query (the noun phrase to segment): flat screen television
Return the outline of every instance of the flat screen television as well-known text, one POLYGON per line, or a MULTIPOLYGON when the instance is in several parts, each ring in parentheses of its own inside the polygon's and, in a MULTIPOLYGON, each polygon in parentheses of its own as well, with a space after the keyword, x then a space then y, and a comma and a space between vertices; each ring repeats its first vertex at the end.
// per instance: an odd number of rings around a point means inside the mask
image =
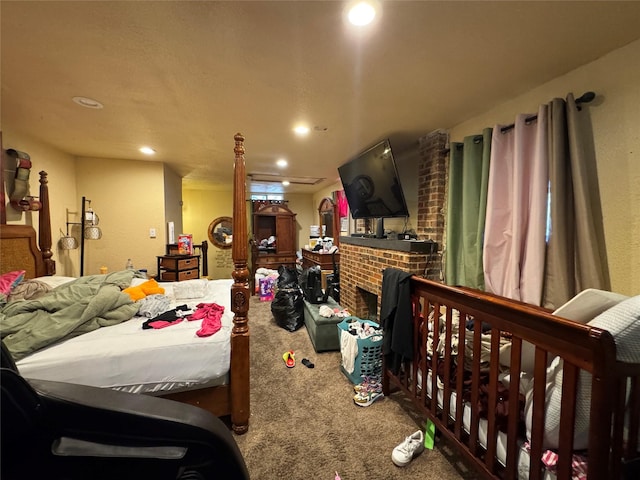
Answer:
POLYGON ((338 168, 339 174, 351 214, 354 219, 371 218, 407 217, 409 213, 399 178, 394 157, 389 139, 386 139, 376 144, 338 168))

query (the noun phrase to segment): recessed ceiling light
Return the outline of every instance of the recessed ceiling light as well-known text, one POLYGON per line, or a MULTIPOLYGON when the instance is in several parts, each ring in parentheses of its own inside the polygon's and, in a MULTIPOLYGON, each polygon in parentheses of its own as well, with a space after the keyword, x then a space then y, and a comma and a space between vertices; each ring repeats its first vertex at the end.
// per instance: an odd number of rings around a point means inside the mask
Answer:
POLYGON ((140 148, 139 151, 147 155, 152 155, 156 153, 156 151, 150 147, 146 146, 144 146, 140 148))
POLYGON ((282 185, 285 186, 289 186, 290 184, 290 182, 286 180, 284 180, 283 182, 282 180, 282 185))
POLYGON ((295 127, 294 126, 294 131, 297 135, 302 136, 304 136, 308 134, 310 130, 310 129, 308 126, 304 125, 299 125, 295 127))
POLYGON ((277 166, 281 168, 283 168, 287 166, 288 164, 287 160, 286 160, 282 158, 276 161, 277 166))
POLYGON ((86 97, 78 96, 76 96, 71 99, 77 104, 87 108, 98 109, 102 109, 103 105, 99 102, 93 99, 86 97))
POLYGON ((372 22, 376 15, 376 10, 372 4, 366 1, 362 1, 357 3, 352 7, 350 9, 348 13, 348 18, 350 22, 354 25, 358 26, 362 26, 367 25, 372 22))

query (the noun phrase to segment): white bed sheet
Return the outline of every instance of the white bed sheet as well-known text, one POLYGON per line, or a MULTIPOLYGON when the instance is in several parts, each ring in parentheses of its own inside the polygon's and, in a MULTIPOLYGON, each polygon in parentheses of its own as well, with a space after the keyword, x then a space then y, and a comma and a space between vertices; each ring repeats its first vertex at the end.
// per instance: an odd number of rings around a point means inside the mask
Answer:
MULTIPOLYGON (((196 332, 201 328, 202 320, 185 321, 162 329, 142 329, 142 325, 148 318, 138 316, 120 324, 99 329, 49 347, 26 357, 16 363, 21 373, 26 378, 50 380, 110 388, 135 393, 161 393, 226 383, 230 364, 230 336, 233 323, 233 314, 230 307, 230 290, 233 279, 207 281, 205 297, 175 300, 172 283, 160 282, 171 302, 171 309, 185 304, 194 309, 198 303, 215 303, 225 307, 222 317, 222 328, 210 337, 197 337, 196 332)), ((141 279, 134 279, 133 286, 145 281, 141 279)))

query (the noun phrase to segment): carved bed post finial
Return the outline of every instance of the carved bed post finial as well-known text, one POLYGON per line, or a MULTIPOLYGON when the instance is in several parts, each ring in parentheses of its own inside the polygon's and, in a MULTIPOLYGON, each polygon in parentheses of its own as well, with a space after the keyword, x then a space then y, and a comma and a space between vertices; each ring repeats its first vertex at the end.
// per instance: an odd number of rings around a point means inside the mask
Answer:
POLYGON ((42 206, 39 212, 39 245, 48 275, 54 275, 56 271, 55 268, 55 261, 52 259, 53 253, 51 249, 52 243, 49 196, 47 172, 41 170, 39 173, 40 177, 39 200, 42 206))
POLYGON ((233 327, 231 335, 231 352, 247 352, 241 358, 233 357, 231 363, 230 381, 232 403, 231 408, 232 429, 238 434, 245 433, 248 429, 250 409, 249 380, 250 369, 248 311, 249 307, 249 272, 247 264, 248 257, 246 203, 246 174, 244 154, 244 136, 238 132, 234 137, 235 141, 233 218, 232 222, 234 239, 232 246, 232 253, 234 268, 232 275, 234 282, 231 288, 231 307, 234 314, 233 327))

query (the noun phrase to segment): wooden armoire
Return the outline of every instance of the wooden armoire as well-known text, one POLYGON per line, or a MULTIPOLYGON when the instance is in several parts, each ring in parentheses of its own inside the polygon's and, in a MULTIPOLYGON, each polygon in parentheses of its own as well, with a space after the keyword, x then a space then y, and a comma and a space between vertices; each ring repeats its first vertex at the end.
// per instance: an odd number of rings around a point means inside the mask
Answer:
POLYGON ((253 272, 262 267, 275 270, 282 265, 294 267, 296 263, 297 237, 296 216, 283 201, 253 201, 253 231, 252 256, 253 272))

